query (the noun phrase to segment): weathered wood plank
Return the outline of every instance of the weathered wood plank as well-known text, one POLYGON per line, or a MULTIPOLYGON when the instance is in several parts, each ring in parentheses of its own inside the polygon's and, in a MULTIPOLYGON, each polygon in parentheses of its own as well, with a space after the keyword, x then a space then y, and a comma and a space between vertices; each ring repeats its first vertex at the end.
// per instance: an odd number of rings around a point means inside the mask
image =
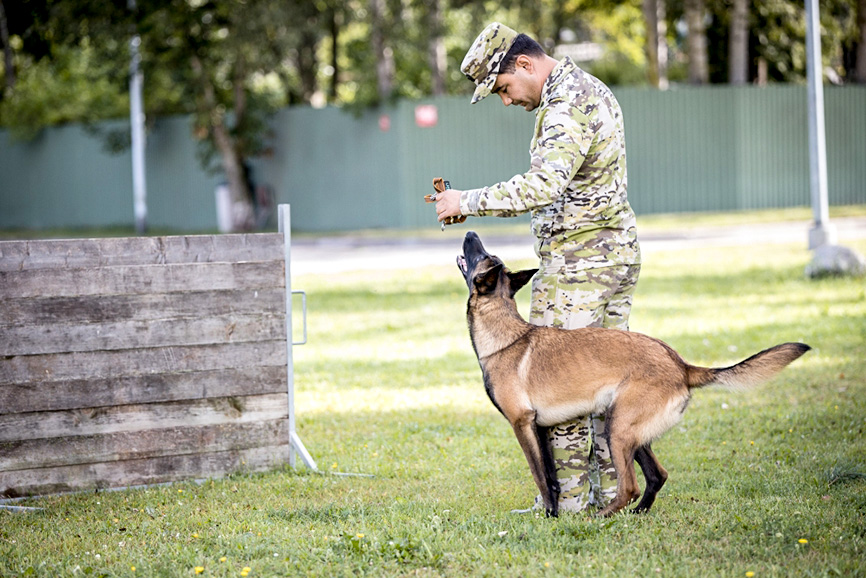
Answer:
POLYGON ((288 454, 283 238, 282 234, 0 242, 0 409, 0 496, 10 496, 147 484, 225 474, 239 468, 258 470, 287 462, 288 454))
POLYGON ((285 316, 263 315, 250 316, 230 315, 212 317, 126 321, 72 325, 55 324, 36 326, 7 327, 0 332, 0 356, 27 355, 72 352, 123 350, 142 348, 248 342, 277 340, 285 337, 285 316))
POLYGON ((236 471, 262 471, 288 463, 288 451, 286 446, 277 446, 209 453, 162 457, 137 460, 0 472, 0 497, 9 498, 86 490, 114 488, 154 484, 184 480, 220 477, 236 471))
POLYGON ((100 323, 124 320, 138 321, 186 317, 204 317, 228 314, 242 315, 285 313, 285 288, 265 288, 260 289, 201 291, 174 293, 123 295, 109 295, 5 299, 0 307, 0 326, 91 323, 100 323))
POLYGON ((50 412, 35 412, 0 415, 0 442, 47 438, 118 433, 143 432, 154 429, 215 425, 227 423, 250 423, 285 418, 288 414, 288 402, 286 394, 266 394, 268 395, 230 397, 160 403, 88 408, 50 412))
POLYGON ((250 289, 284 287, 284 261, 262 262, 214 263, 126 266, 80 269, 42 269, 18 271, 0 271, 0 298, 95 295, 164 293, 189 291, 250 289))
POLYGON ((282 260, 283 256, 283 236, 277 233, 265 234, 147 237, 60 240, 0 241, 0 271, 15 271, 51 268, 81 268, 132 265, 282 260))
POLYGON ((12 413, 50 411, 160 402, 217 397, 243 396, 285 392, 287 385, 287 366, 252 366, 248 367, 135 376, 114 378, 0 385, 0 415, 12 413))
POLYGON ((149 458, 194 453, 205 453, 247 449, 256 447, 285 445, 289 444, 288 419, 277 419, 268 421, 249 423, 234 423, 192 427, 186 426, 173 428, 106 434, 0 442, 0 471, 8 471, 149 458))
POLYGON ((285 339, 278 341, 192 346, 185 346, 117 351, 80 352, 19 356, 11 356, 0 359, 0 387, 10 384, 31 384, 35 387, 47 381, 57 381, 103 379, 113 379, 130 376, 235 368, 255 366, 285 366, 287 361, 285 339))

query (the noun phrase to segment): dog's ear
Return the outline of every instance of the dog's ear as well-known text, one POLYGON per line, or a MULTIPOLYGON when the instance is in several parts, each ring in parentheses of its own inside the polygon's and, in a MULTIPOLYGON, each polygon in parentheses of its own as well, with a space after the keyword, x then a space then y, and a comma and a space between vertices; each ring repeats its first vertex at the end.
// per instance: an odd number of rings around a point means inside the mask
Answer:
POLYGON ((512 296, 527 283, 531 280, 533 276, 537 273, 538 269, 531 269, 515 272, 509 272, 508 275, 510 280, 511 292, 512 296))
POLYGON ((479 294, 483 295, 492 293, 495 289, 497 285, 499 276, 504 266, 501 262, 488 269, 477 273, 474 277, 473 282, 479 294))

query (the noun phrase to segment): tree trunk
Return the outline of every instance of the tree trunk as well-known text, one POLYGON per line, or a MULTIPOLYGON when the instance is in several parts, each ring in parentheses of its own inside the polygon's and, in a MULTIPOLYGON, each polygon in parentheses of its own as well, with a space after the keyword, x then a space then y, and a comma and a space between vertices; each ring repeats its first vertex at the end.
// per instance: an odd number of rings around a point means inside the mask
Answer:
POLYGON ((245 177, 242 161, 234 146, 228 129, 222 121, 223 117, 216 121, 212 122, 210 129, 215 144, 220 154, 231 201, 232 227, 232 232, 243 232, 252 230, 254 223, 254 210, 249 189, 245 177))
MULTIPOLYGON (((251 230, 254 224, 254 210, 251 192, 244 174, 243 161, 225 122, 226 114, 218 112, 214 86, 201 61, 196 55, 191 58, 191 65, 199 81, 204 111, 208 120, 207 132, 220 155, 229 193, 232 218, 232 231, 238 232, 251 230)), ((236 122, 240 121, 246 110, 246 97, 242 87, 235 81, 235 108, 236 122)), ((236 69, 236 79, 243 75, 236 69)))
POLYGON ((330 103, 335 103, 337 99, 337 94, 339 78, 338 49, 339 26, 336 8, 331 7, 329 11, 329 25, 331 40, 331 59, 330 64, 333 72, 330 81, 328 91, 328 99, 330 103))
POLYGON ((729 82, 733 85, 745 85, 748 81, 748 44, 749 30, 748 26, 749 12, 749 0, 733 0, 733 8, 731 16, 728 53, 729 75, 729 82))
POLYGON ((301 81, 301 86, 302 98, 305 103, 310 103, 316 90, 317 62, 316 53, 316 49, 318 41, 318 37, 316 32, 306 27, 301 31, 297 62, 298 70, 301 81))
POLYGON ((434 96, 445 95, 445 77, 447 57, 444 38, 442 6, 442 0, 430 0, 430 8, 428 32, 430 36, 429 54, 429 58, 431 70, 431 89, 434 96))
POLYGON ((668 53, 666 41, 665 0, 643 0, 643 10, 646 28, 646 43, 645 47, 648 65, 648 79, 651 85, 657 88, 668 89, 667 67, 668 53))
POLYGON ((371 24, 371 42, 376 61, 377 88, 379 101, 383 103, 390 99, 393 89, 394 64, 393 51, 386 43, 384 30, 385 10, 385 0, 370 0, 371 24))
POLYGON ((4 55, 5 87, 10 91, 14 86, 16 82, 13 58, 13 52, 10 43, 7 20, 3 3, 3 0, 0 0, 0 41, 3 45, 4 55))
POLYGON ((704 0, 685 0, 685 12, 688 30, 687 44, 688 56, 688 79, 691 84, 705 84, 709 81, 705 10, 704 0))
POLYGON ((858 0, 857 22, 859 33, 859 37, 855 60, 854 82, 866 84, 866 0, 858 0))

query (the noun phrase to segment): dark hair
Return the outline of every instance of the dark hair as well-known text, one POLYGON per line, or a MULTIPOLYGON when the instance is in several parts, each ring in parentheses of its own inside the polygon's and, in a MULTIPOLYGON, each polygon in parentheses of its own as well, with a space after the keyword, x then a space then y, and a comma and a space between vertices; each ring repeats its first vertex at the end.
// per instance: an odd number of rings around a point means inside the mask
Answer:
POLYGON ((514 73, 516 67, 515 62, 518 56, 525 55, 534 58, 545 56, 547 54, 539 43, 525 34, 520 33, 515 39, 506 55, 501 62, 497 73, 503 73, 510 74, 514 73))

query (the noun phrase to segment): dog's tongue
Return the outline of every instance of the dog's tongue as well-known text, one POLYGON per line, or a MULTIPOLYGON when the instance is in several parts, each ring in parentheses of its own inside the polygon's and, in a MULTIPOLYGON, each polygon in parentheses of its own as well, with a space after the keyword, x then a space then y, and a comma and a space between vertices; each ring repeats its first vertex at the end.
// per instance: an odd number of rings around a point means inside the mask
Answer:
POLYGON ((467 263, 465 258, 462 254, 457 257, 457 263, 460 269, 465 273, 467 270, 467 263))

